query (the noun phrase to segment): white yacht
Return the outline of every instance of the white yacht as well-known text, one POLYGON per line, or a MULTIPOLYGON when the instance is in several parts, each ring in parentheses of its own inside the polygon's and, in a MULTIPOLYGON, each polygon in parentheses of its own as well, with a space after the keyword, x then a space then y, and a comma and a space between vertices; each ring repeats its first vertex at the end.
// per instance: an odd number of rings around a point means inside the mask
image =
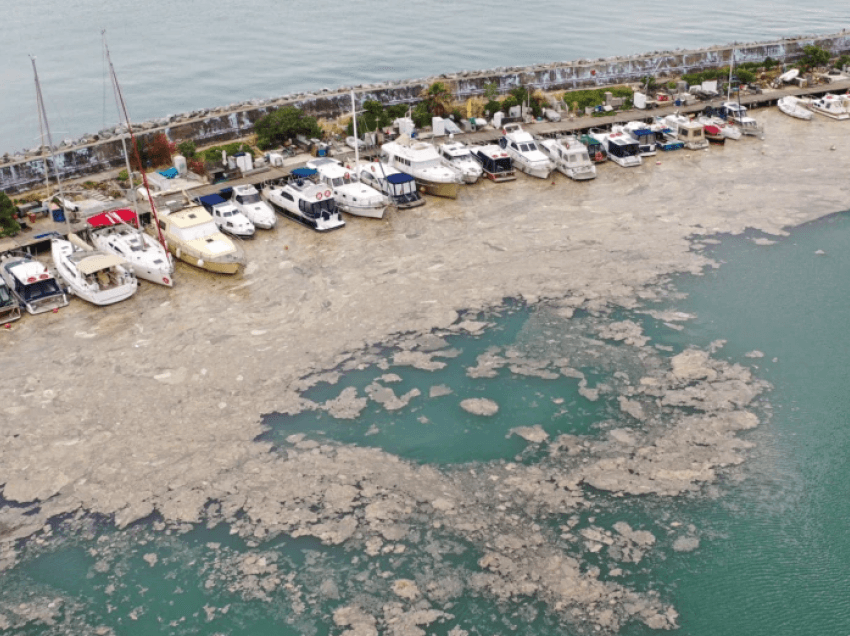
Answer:
POLYGON ((319 183, 328 186, 332 191, 337 207, 344 212, 357 216, 379 219, 383 217, 388 206, 387 199, 382 193, 372 187, 359 181, 357 174, 345 167, 339 160, 331 158, 318 158, 307 162, 306 167, 317 171, 319 183))
POLYGON ((481 165, 472 156, 468 147, 461 142, 452 140, 439 146, 439 152, 446 164, 460 170, 465 183, 470 184, 476 183, 481 176, 483 171, 481 165))
POLYGON ((224 189, 221 193, 223 197, 230 196, 230 201, 238 211, 250 220, 256 228, 271 229, 275 227, 277 219, 273 209, 266 202, 262 200, 258 191, 252 184, 234 186, 230 189, 224 189))
POLYGON ((682 142, 685 148, 693 150, 698 150, 708 148, 709 144, 708 140, 705 135, 705 129, 704 125, 683 115, 675 114, 671 114, 663 118, 663 123, 670 129, 672 136, 682 142))
POLYGON ((317 170, 308 168, 296 168, 291 173, 291 178, 281 183, 268 183, 261 190, 262 196, 279 212, 291 219, 318 231, 327 231, 343 227, 345 224, 337 207, 331 190, 325 183, 316 183, 317 170))
POLYGON ((195 198, 195 202, 201 205, 205 208, 221 231, 242 238, 249 238, 255 235, 255 225, 231 203, 218 194, 211 194, 195 198))
POLYGON ((601 143, 607 154, 608 159, 615 162, 622 167, 635 167, 642 164, 642 159, 639 153, 639 144, 629 136, 621 132, 608 132, 598 129, 590 129, 590 136, 601 143))
POLYGON ((790 95, 781 98, 777 100, 777 105, 780 111, 792 117, 808 121, 812 119, 813 115, 812 111, 807 108, 808 104, 796 97, 790 95))
POLYGON ((722 136, 726 139, 739 140, 742 135, 741 129, 734 124, 720 117, 712 115, 701 115, 696 118, 697 121, 705 126, 713 126, 719 129, 722 136))
POLYGON ((747 109, 739 103, 732 101, 723 102, 722 111, 728 121, 737 125, 741 130, 744 135, 756 136, 763 140, 764 136, 764 128, 754 119, 747 115, 747 109))
POLYGON ((539 142, 541 148, 555 164, 557 170, 568 177, 575 180, 588 180, 596 177, 596 168, 589 156, 586 146, 573 137, 564 139, 546 139, 539 142))
POLYGON ((639 149, 639 155, 642 157, 657 155, 656 133, 645 123, 638 121, 631 121, 621 125, 615 125, 611 127, 614 132, 622 132, 637 142, 639 149))
POLYGON ((191 206, 176 211, 159 214, 159 225, 169 249, 179 260, 215 273, 235 274, 247 262, 243 249, 221 232, 208 212, 201 206, 191 206))
POLYGON ((11 294, 29 314, 43 313, 69 305, 68 296, 45 265, 24 252, 10 252, 3 255, 0 259, 0 276, 11 294))
POLYGON ((405 209, 425 205, 425 200, 418 191, 414 178, 407 174, 403 173, 388 165, 378 161, 374 161, 360 166, 360 181, 371 186, 385 195, 393 206, 399 209, 405 209))
POLYGON ((844 120, 850 118, 850 112, 843 97, 835 94, 826 94, 821 97, 816 99, 812 99, 808 101, 808 107, 813 111, 822 115, 838 120, 844 120))
POLYGON ((546 179, 555 168, 554 164, 538 147, 531 134, 523 130, 520 124, 516 123, 505 124, 503 130, 503 137, 499 139, 499 144, 511 157, 515 166, 520 170, 531 176, 546 179))
POLYGON ((137 277, 155 283, 173 287, 174 265, 168 252, 155 238, 138 228, 137 216, 132 210, 119 209, 95 215, 86 220, 91 228, 90 239, 94 246, 100 251, 113 254, 125 260, 137 277))
POLYGON ((402 135, 394 141, 383 144, 381 148, 381 157, 383 162, 413 177, 422 192, 433 195, 451 198, 456 198, 458 193, 459 185, 463 183, 463 177, 459 170, 445 165, 435 147, 429 143, 414 139, 406 135, 402 135))
POLYGON ((472 157, 481 164, 484 176, 488 179, 495 182, 500 182, 516 180, 516 175, 510 155, 502 148, 499 145, 493 144, 481 146, 472 146, 470 150, 472 157))
POLYGON ((94 249, 74 234, 69 234, 68 239, 55 238, 51 240, 51 252, 59 275, 67 285, 71 293, 93 304, 101 306, 117 303, 130 297, 137 291, 139 281, 121 257, 94 249))

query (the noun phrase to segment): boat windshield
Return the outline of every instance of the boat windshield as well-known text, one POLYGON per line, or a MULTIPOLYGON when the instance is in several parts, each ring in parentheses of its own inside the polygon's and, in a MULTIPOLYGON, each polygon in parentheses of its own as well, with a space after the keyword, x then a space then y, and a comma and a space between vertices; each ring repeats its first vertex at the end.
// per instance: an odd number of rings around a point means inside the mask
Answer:
POLYGON ((226 211, 222 213, 223 218, 224 217, 231 217, 233 216, 233 212, 231 211, 226 211))
POLYGON ((301 200, 301 209, 307 217, 314 219, 317 219, 323 216, 326 218, 336 211, 335 201, 332 199, 319 200, 321 201, 309 202, 301 200))
POLYGON ((240 203, 245 204, 252 204, 259 203, 261 199, 259 193, 252 193, 246 194, 238 195, 237 199, 240 203))
POLYGON ((523 152, 529 152, 537 150, 536 144, 532 142, 533 143, 527 143, 520 144, 520 147, 523 152))
POLYGON ((42 280, 23 286, 20 291, 21 295, 25 302, 30 303, 62 293, 55 279, 42 280))
POLYGON ((7 287, 5 286, 0 286, 0 306, 5 306, 11 302, 11 296, 7 287))

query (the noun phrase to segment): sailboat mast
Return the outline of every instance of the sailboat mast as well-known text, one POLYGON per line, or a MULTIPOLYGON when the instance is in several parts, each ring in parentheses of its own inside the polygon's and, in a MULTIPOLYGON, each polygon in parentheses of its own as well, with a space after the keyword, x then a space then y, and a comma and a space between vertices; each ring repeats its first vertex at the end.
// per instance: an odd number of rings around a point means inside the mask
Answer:
POLYGON ((359 166, 359 141, 357 127, 357 116, 355 104, 354 92, 352 88, 351 93, 351 99, 353 122, 353 131, 355 140, 354 144, 355 154, 355 174, 358 174, 359 166))
POLYGON ((56 162, 53 143, 48 121, 35 61, 35 57, 30 56, 33 69, 38 109, 40 121, 40 126, 43 124, 46 131, 50 154, 53 166, 54 175, 56 179, 59 192, 60 200, 63 204, 63 215, 65 218, 66 228, 69 235, 71 230, 68 211, 64 209, 65 198, 60 179, 56 162))
MULTIPOLYGON (((153 216, 158 238, 167 254, 169 253, 168 247, 159 224, 158 214, 150 190, 145 170, 144 169, 136 140, 128 114, 126 106, 111 59, 108 47, 106 44, 104 34, 104 45, 108 64, 113 85, 118 103, 133 146, 137 151, 136 153, 139 165, 139 169, 148 198, 149 203, 153 216)), ((132 173, 129 176, 132 186, 132 173)))

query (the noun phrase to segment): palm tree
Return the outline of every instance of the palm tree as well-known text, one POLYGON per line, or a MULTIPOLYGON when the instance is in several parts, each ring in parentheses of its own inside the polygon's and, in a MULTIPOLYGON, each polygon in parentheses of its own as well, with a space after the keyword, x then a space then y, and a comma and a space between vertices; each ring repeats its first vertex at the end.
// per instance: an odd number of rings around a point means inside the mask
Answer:
POLYGON ((451 112, 452 99, 452 95, 448 87, 443 82, 435 82, 426 89, 422 91, 421 96, 423 100, 426 104, 430 113, 435 116, 442 117, 451 112))

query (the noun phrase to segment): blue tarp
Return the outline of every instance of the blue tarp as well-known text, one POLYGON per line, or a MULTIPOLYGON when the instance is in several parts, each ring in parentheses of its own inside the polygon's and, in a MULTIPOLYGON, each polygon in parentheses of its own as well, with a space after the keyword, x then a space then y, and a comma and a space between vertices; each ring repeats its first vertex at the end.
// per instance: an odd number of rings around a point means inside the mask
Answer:
POLYGON ((297 168, 292 170, 291 174, 296 177, 303 178, 308 178, 316 175, 318 170, 307 168, 297 168))
POLYGON ((400 173, 395 173, 387 176, 387 181, 392 184, 401 184, 409 182, 415 179, 411 176, 406 174, 400 173))
POLYGON ((211 207, 226 202, 220 195, 216 194, 212 194, 210 195, 203 196, 196 199, 203 205, 211 207))
POLYGON ((174 167, 173 167, 166 170, 158 171, 158 175, 159 174, 168 179, 175 179, 178 175, 178 170, 174 167))

